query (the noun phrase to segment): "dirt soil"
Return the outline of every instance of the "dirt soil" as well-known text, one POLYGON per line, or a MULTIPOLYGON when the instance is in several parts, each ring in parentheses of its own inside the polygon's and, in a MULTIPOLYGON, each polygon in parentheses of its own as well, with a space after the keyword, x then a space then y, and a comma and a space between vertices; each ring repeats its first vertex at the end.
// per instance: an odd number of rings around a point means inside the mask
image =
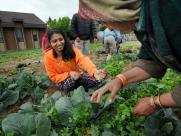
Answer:
POLYGON ((2 76, 9 77, 7 76, 12 76, 16 74, 17 74, 17 73, 19 69, 20 71, 20 67, 18 70, 17 66, 18 68, 18 65, 22 65, 21 69, 23 69, 25 71, 37 71, 38 73, 42 73, 40 72, 44 71, 44 67, 42 61, 42 57, 36 60, 34 60, 28 59, 22 61, 24 62, 15 61, 11 61, 1 64, 0 65, 0 75, 2 76))

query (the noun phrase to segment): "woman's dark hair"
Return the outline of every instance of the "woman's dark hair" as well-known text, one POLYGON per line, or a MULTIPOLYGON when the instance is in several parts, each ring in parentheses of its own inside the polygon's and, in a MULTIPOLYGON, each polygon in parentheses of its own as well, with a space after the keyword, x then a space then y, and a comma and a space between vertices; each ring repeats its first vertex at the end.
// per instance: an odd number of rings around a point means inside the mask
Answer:
MULTIPOLYGON (((67 37, 64 32, 60 29, 50 29, 47 31, 48 39, 49 43, 51 39, 53 34, 61 34, 63 36, 65 43, 62 53, 62 56, 63 60, 68 60, 75 57, 75 53, 73 49, 72 45, 67 37)), ((55 50, 53 48, 53 54, 56 59, 58 56, 55 50)))

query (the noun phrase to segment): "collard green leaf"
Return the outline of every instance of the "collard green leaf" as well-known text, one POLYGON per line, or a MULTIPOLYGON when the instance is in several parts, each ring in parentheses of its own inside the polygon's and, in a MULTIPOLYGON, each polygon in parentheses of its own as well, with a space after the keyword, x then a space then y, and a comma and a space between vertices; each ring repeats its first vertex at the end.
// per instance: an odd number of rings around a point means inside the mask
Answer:
POLYGON ((56 92, 52 94, 51 97, 52 98, 56 101, 61 97, 62 97, 62 96, 60 92, 56 92))
POLYGON ((26 112, 33 112, 33 107, 31 103, 29 102, 26 103, 21 105, 20 108, 22 110, 26 112))
POLYGON ((11 84, 8 86, 9 91, 10 90, 15 89, 17 86, 17 84, 15 83, 11 84))
POLYGON ((86 96, 84 88, 82 86, 78 87, 78 88, 74 90, 73 94, 70 99, 71 99, 71 101, 73 105, 74 106, 75 106, 83 102, 87 102, 85 101, 89 99, 87 98, 86 97, 86 96))
POLYGON ((29 136, 35 131, 36 127, 34 119, 34 115, 28 113, 24 114, 20 113, 13 113, 15 114, 11 114, 6 118, 2 121, 2 129, 6 136, 9 133, 14 133, 15 135, 16 136, 29 136))
POLYGON ((8 90, 4 92, 0 97, 1 104, 2 102, 3 104, 3 105, 5 108, 10 105, 15 104, 19 98, 19 92, 17 91, 8 91, 8 90))
POLYGON ((51 127, 51 123, 48 117, 47 118, 44 114, 40 113, 36 116, 35 121, 36 119, 36 136, 49 136, 51 127))
POLYGON ((62 97, 55 103, 55 107, 60 116, 61 123, 64 125, 69 125, 70 127, 71 123, 69 123, 69 118, 72 117, 73 113, 73 107, 69 97, 62 97))
POLYGON ((32 91, 29 91, 33 99, 38 103, 40 103, 40 102, 44 95, 44 91, 38 86, 36 86, 35 89, 30 90, 32 91))

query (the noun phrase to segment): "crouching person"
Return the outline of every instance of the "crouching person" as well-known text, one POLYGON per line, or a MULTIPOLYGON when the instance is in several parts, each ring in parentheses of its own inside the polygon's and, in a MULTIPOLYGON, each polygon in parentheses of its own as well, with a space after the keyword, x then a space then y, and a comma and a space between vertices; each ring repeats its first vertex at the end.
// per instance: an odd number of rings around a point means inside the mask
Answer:
POLYGON ((97 85, 98 81, 96 80, 102 78, 105 78, 106 74, 103 70, 97 70, 97 68, 96 67, 88 57, 83 55, 77 48, 74 48, 65 35, 61 30, 56 29, 52 29, 47 32, 48 39, 51 49, 46 52, 44 56, 44 61, 45 67, 49 77, 53 82, 57 83, 59 88, 65 92, 65 94, 81 85, 86 89, 90 88, 97 85))

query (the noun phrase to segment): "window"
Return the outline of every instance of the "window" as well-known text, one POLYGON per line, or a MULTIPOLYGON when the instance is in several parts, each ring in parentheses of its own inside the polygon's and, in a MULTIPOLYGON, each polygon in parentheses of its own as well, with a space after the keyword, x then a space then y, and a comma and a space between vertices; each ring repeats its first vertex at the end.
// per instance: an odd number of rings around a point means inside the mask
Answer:
POLYGON ((2 29, 0 29, 0 43, 3 43, 4 41, 2 29))
POLYGON ((16 28, 15 31, 17 42, 24 42, 23 33, 22 28, 16 28))
POLYGON ((36 41, 38 41, 38 36, 37 35, 38 33, 35 29, 32 33, 34 43, 36 41))
POLYGON ((35 34, 33 34, 33 39, 34 41, 38 41, 37 35, 35 34))

